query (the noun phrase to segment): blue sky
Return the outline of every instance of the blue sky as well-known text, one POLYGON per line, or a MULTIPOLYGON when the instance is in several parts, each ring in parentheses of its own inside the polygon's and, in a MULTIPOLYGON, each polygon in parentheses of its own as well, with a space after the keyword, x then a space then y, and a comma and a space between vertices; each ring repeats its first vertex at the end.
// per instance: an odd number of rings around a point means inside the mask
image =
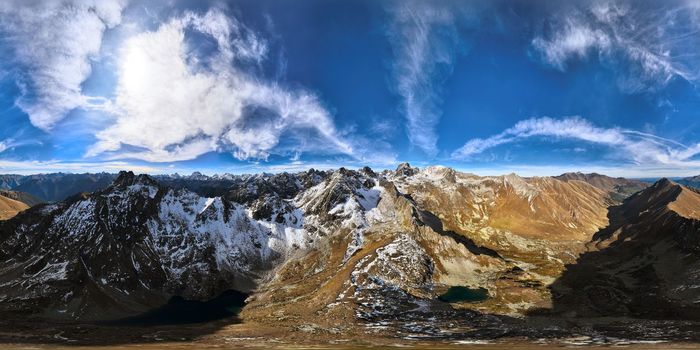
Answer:
POLYGON ((601 1, 553 2, 531 1, 346 1, 301 0, 182 1, 96 0, 33 1, 7 0, 0 5, 0 173, 72 172, 132 170, 154 173, 291 171, 318 168, 371 166, 378 169, 392 168, 404 160, 420 166, 440 164, 479 174, 553 175, 566 171, 596 171, 613 175, 643 177, 700 174, 700 3, 691 1, 601 1))

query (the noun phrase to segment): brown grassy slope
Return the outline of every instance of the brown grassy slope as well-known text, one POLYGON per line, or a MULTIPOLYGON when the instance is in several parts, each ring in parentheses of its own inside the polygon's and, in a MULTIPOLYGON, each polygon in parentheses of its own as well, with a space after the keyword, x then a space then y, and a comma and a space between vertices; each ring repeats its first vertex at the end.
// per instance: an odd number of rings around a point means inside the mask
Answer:
POLYGON ((29 208, 28 205, 19 201, 2 196, 0 196, 0 220, 6 220, 13 217, 25 209, 29 208))

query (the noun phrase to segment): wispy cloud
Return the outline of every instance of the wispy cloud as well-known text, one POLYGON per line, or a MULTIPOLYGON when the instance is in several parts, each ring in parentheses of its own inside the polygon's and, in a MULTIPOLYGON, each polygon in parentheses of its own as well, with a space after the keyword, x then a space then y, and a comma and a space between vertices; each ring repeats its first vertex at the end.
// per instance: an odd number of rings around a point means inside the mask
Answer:
POLYGON ((23 133, 21 129, 18 133, 17 131, 14 136, 0 141, 0 153, 12 150, 16 148, 31 145, 42 145, 42 142, 39 140, 30 138, 22 137, 23 133))
POLYGON ((103 101, 84 96, 81 89, 81 85, 91 73, 91 60, 95 59, 100 51, 104 31, 117 25, 121 20, 121 14, 126 4, 126 0, 103 1, 99 0, 37 1, 8 0, 0 2, 0 41, 11 47, 11 54, 2 60, 18 63, 22 70, 17 82, 24 91, 23 95, 15 103, 28 114, 33 125, 44 130, 49 130, 70 111, 79 107, 88 107, 103 101))
POLYGON ((582 59, 594 54, 619 72, 619 85, 624 91, 633 92, 644 90, 655 89, 668 83, 672 78, 678 77, 695 84, 700 78, 700 53, 696 38, 700 32, 700 7, 689 2, 685 3, 674 2, 662 3, 655 3, 655 8, 651 9, 641 4, 618 1, 594 1, 578 3, 566 9, 559 8, 547 21, 548 27, 532 40, 533 47, 541 54, 543 61, 560 70, 566 70, 569 63, 577 59, 582 59))
POLYGON ((640 178, 681 177, 693 176, 700 173, 700 166, 679 168, 659 166, 627 166, 623 167, 615 166, 598 166, 583 164, 539 165, 519 164, 510 164, 506 165, 491 165, 487 167, 481 167, 454 165, 455 169, 483 176, 495 176, 513 173, 523 176, 554 176, 569 172, 597 173, 615 177, 640 178))
POLYGON ((435 128, 441 116, 441 83, 452 71, 455 57, 459 43, 459 37, 455 23, 457 11, 444 2, 397 1, 389 9, 391 20, 388 36, 394 50, 393 79, 403 103, 402 110, 407 121, 406 130, 410 143, 433 157, 438 153, 437 143, 438 137, 435 128))
POLYGON ((77 162, 54 160, 40 161, 0 160, 0 173, 5 174, 22 174, 26 175, 30 174, 62 172, 79 173, 83 173, 88 172, 92 173, 99 172, 117 172, 123 170, 129 170, 140 173, 158 174, 159 173, 170 172, 166 167, 162 167, 129 163, 120 161, 108 162, 77 162))
POLYGON ((236 19, 215 8, 203 15, 191 13, 170 20, 154 30, 135 35, 124 42, 120 52, 114 124, 96 134, 98 140, 87 152, 87 157, 104 156, 110 159, 137 159, 154 162, 189 160, 211 151, 231 152, 238 159, 265 159, 272 153, 298 154, 302 152, 321 154, 339 154, 360 160, 368 154, 361 143, 336 129, 332 116, 315 95, 300 89, 290 89, 275 83, 267 82, 240 68, 240 63, 250 62, 259 63, 267 58, 267 42, 236 19), (217 52, 199 55, 187 46, 186 33, 189 30, 208 36, 217 43, 217 52))
POLYGON ((610 147, 613 156, 629 164, 680 167, 678 168, 700 167, 700 161, 694 159, 700 152, 700 143, 688 146, 675 141, 647 133, 621 128, 601 128, 580 117, 571 117, 560 119, 544 117, 524 120, 496 135, 483 139, 479 138, 470 140, 463 146, 452 154, 453 159, 464 160, 490 149, 503 145, 522 141, 526 139, 538 137, 553 139, 564 139, 581 141, 610 147))

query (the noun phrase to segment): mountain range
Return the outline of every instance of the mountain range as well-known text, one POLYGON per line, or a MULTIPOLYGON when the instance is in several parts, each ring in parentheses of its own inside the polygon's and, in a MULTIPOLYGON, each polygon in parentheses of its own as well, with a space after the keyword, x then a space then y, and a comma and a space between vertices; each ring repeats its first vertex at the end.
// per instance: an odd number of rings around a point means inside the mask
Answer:
POLYGON ((675 180, 678 183, 689 187, 696 188, 700 188, 700 175, 696 175, 698 176, 687 177, 675 180))
POLYGON ((653 184, 595 174, 570 173, 555 177, 479 176, 437 166, 419 169, 403 163, 394 171, 374 172, 371 168, 274 174, 207 176, 151 176, 122 172, 118 174, 83 174, 74 180, 65 174, 27 179, 5 177, 4 184, 57 198, 62 194, 79 191, 66 199, 37 204, 0 223, 0 313, 10 318, 92 322, 123 320, 163 307, 174 297, 205 302, 232 290, 249 295, 239 316, 245 323, 292 331, 310 327, 329 336, 338 332, 351 335, 366 329, 387 337, 410 333, 434 338, 469 329, 511 329, 529 326, 528 317, 567 318, 623 317, 695 320, 700 296, 700 248, 700 192, 663 178, 653 184), (462 299, 446 301, 446 293, 464 293, 462 299))

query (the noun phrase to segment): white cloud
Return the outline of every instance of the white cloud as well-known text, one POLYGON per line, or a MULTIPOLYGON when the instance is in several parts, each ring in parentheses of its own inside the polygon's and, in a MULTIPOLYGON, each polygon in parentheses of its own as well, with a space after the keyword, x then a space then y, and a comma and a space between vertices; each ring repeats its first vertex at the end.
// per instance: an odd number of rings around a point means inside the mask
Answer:
POLYGON ((407 121, 406 130, 410 143, 430 155, 436 155, 438 151, 437 146, 438 137, 435 130, 441 116, 439 80, 447 73, 451 72, 459 38, 455 26, 455 12, 450 8, 441 4, 413 1, 399 1, 390 10, 392 21, 388 35, 396 56, 393 69, 393 74, 397 90, 403 101, 403 112, 407 121))
POLYGON ((541 53, 544 61, 561 70, 566 70, 567 64, 577 59, 584 59, 591 54, 596 54, 604 63, 613 65, 619 74, 619 85, 624 91, 631 92, 655 89, 666 84, 674 77, 679 77, 693 83, 700 79, 700 64, 698 48, 695 39, 700 28, 699 7, 686 5, 670 7, 661 2, 653 4, 654 8, 635 6, 626 2, 593 1, 565 10, 557 7, 558 11, 549 20, 550 27, 532 40, 533 47, 541 53))
POLYGON ((579 117, 570 117, 562 119, 544 117, 524 120, 496 135, 483 139, 478 138, 470 140, 463 146, 451 154, 454 159, 464 160, 498 146, 518 142, 529 138, 538 137, 574 140, 595 144, 607 146, 613 150, 613 156, 627 163, 647 166, 654 165, 670 166, 679 168, 700 167, 700 161, 694 159, 700 152, 700 143, 687 146, 677 142, 654 135, 637 131, 618 128, 600 128, 579 117))
POLYGON ((0 141, 0 153, 4 152, 5 150, 9 148, 7 141, 0 141))
POLYGON ((293 91, 273 83, 266 83, 237 68, 237 61, 261 62, 267 53, 266 42, 233 18, 215 9, 203 15, 188 13, 163 24, 156 30, 138 34, 126 40, 121 49, 115 104, 117 110, 114 124, 95 135, 99 141, 88 150, 87 157, 104 154, 113 159, 131 158, 157 162, 188 160, 210 151, 230 151, 239 159, 266 159, 273 151, 294 153, 304 151, 362 157, 356 144, 342 135, 335 127, 331 116, 315 95, 305 91, 293 91), (211 36, 219 48, 215 53, 201 56, 187 47, 185 34, 186 28, 211 36), (293 140, 296 134, 306 142, 290 146, 280 144, 284 135, 293 140))
POLYGON ((574 18, 567 18, 555 36, 549 40, 539 37, 535 38, 532 43, 535 48, 542 52, 546 61, 559 69, 566 70, 566 64, 572 57, 585 58, 593 49, 601 52, 609 50, 611 44, 608 35, 600 29, 594 29, 589 27, 578 19, 574 18))
POLYGON ((31 0, 6 0, 0 2, 0 31, 3 41, 12 48, 13 57, 3 59, 16 60, 22 67, 23 76, 18 82, 25 92, 17 101, 17 105, 27 113, 33 125, 44 130, 49 130, 72 109, 89 106, 96 101, 82 94, 81 85, 91 73, 91 60, 95 59, 99 53, 104 31, 117 25, 121 20, 121 13, 126 4, 126 0, 103 1, 99 0, 70 0, 66 1, 50 0, 45 1, 31 0))

